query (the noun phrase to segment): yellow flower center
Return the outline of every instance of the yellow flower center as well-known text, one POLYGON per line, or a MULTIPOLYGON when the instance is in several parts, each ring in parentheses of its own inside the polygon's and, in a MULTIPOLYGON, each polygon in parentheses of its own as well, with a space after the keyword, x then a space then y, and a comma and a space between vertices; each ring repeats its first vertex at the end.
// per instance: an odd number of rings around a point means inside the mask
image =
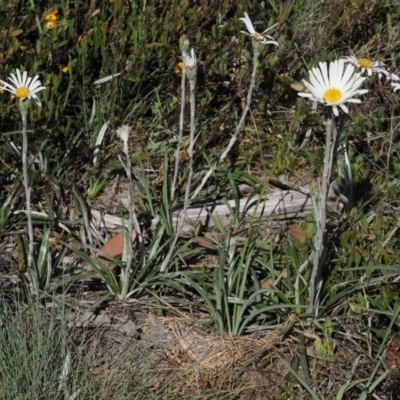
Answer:
POLYGON ((254 40, 259 41, 262 39, 262 35, 258 34, 260 33, 255 32, 252 36, 254 40))
POLYGON ((16 89, 15 93, 18 98, 23 99, 27 97, 30 93, 30 89, 27 87, 26 87, 23 86, 16 89))
POLYGON ((365 58, 359 58, 358 61, 362 68, 366 68, 369 69, 373 67, 373 64, 369 59, 365 58))
POLYGON ((324 92, 323 96, 326 101, 331 104, 339 102, 342 99, 343 95, 342 91, 340 89, 331 87, 333 88, 329 88, 324 92))

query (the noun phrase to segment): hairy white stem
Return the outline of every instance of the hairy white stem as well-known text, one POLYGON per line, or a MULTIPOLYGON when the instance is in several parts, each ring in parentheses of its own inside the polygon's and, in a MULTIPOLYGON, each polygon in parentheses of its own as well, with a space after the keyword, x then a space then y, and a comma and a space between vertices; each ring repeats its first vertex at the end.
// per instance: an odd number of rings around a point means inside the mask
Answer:
POLYGON ((249 111, 253 92, 255 84, 256 70, 257 70, 259 54, 258 52, 254 52, 253 59, 253 70, 245 108, 244 109, 241 118, 229 143, 227 147, 220 157, 218 161, 213 164, 212 166, 203 178, 200 184, 196 189, 194 193, 191 198, 192 201, 200 192, 210 177, 216 169, 224 160, 229 152, 232 148, 236 141, 239 133, 241 129, 244 124, 246 116, 249 111))
MULTIPOLYGON (((189 205, 189 198, 193 173, 193 149, 194 145, 195 121, 195 81, 191 80, 190 83, 190 127, 189 146, 188 150, 189 166, 189 173, 185 193, 184 205, 183 209, 184 215, 189 205)), ((179 231, 182 227, 181 225, 179 231)))
MULTIPOLYGON (((193 150, 194 144, 195 122, 195 79, 189 79, 190 89, 190 127, 189 146, 188 150, 189 166, 189 173, 185 191, 184 205, 182 211, 184 217, 190 202, 189 198, 193 173, 193 150)), ((183 217, 177 228, 175 235, 174 240, 164 261, 161 267, 161 272, 164 272, 168 265, 171 259, 173 253, 175 249, 180 233, 181 235, 182 228, 184 221, 183 217)))
POLYGON ((182 144, 183 130, 184 121, 185 99, 185 85, 186 73, 185 68, 182 69, 181 92, 181 109, 179 123, 179 128, 177 148, 176 150, 175 159, 174 175, 171 187, 171 202, 173 202, 177 183, 179 167, 180 159, 180 152, 182 144))
POLYGON ((23 136, 22 154, 23 180, 26 199, 26 205, 28 224, 28 237, 29 243, 27 259, 27 267, 30 268, 32 264, 34 240, 33 235, 33 230, 31 210, 30 189, 28 179, 27 151, 28 147, 27 126, 27 110, 21 107, 22 125, 22 138, 23 136))
POLYGON ((314 243, 314 259, 309 288, 310 305, 307 311, 308 314, 318 315, 320 290, 322 285, 321 274, 321 270, 324 259, 324 235, 326 224, 326 218, 327 198, 329 186, 329 178, 331 173, 332 163, 331 141, 332 137, 333 121, 332 110, 328 109, 324 162, 324 166, 321 185, 318 197, 314 202, 314 206, 316 225, 316 233, 314 243))
POLYGON ((294 287, 295 289, 295 299, 296 303, 295 304, 299 307, 297 312, 301 312, 304 311, 300 309, 301 304, 300 303, 300 280, 302 280, 304 284, 306 284, 306 280, 303 276, 304 271, 306 270, 312 260, 313 254, 312 252, 310 255, 303 263, 299 268, 297 272, 297 274, 294 287))
POLYGON ((134 227, 136 230, 138 240, 140 244, 142 240, 139 224, 136 217, 135 208, 135 197, 134 184, 132 178, 132 169, 131 162, 128 145, 128 141, 124 141, 124 145, 123 150, 125 154, 126 162, 125 168, 128 180, 129 190, 129 217, 127 229, 128 231, 128 241, 129 245, 127 251, 127 255, 126 264, 124 270, 121 274, 123 281, 123 285, 122 290, 119 296, 120 299, 125 299, 127 296, 129 290, 131 269, 133 259, 132 238, 132 232, 134 227))

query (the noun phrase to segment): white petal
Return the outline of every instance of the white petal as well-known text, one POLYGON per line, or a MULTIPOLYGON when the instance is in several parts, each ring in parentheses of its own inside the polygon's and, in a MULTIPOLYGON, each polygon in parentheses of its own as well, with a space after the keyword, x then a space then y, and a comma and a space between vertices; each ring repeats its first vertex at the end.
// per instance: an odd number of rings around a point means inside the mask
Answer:
POLYGON ((36 80, 33 84, 31 83, 29 87, 32 90, 34 90, 39 87, 44 87, 39 80, 36 80))
POLYGON ((35 75, 33 78, 31 83, 33 84, 39 79, 39 75, 35 75))
POLYGON ((313 95, 310 93, 299 92, 298 94, 297 92, 298 96, 303 97, 309 98, 313 98, 313 95))
POLYGON ((338 80, 339 68, 338 69, 339 65, 338 64, 335 60, 334 62, 330 62, 329 67, 329 86, 332 87, 336 87, 339 85, 336 83, 340 81, 340 77, 338 80))
POLYGON ((19 69, 16 70, 17 76, 18 87, 19 87, 23 86, 22 77, 19 69))
POLYGON ((313 85, 317 88, 317 86, 322 93, 327 86, 321 73, 321 70, 317 68, 313 68, 312 71, 312 75, 310 72, 310 80, 313 85))
MULTIPOLYGON (((338 60, 336 63, 336 69, 335 71, 336 73, 334 77, 334 86, 340 87, 343 84, 340 82, 343 82, 343 76, 345 65, 346 64, 342 61, 344 60, 338 60)), ((346 72, 348 67, 353 69, 355 68, 351 65, 346 67, 346 72)))
POLYGON ((365 77, 359 78, 358 77, 358 80, 356 76, 354 81, 349 81, 349 83, 348 88, 346 85, 346 90, 349 91, 358 91, 358 89, 364 81, 366 79, 365 77))
POLYGON ((8 91, 12 93, 15 93, 15 87, 4 81, 0 81, 3 85, 1 88, 2 89, 8 91))
MULTIPOLYGON (((263 37, 261 41, 261 43, 267 45, 267 44, 271 44, 275 45, 279 47, 279 45, 276 41, 272 40, 267 41, 264 37, 263 37)), ((272 38, 268 36, 268 38, 272 39, 272 38)))
POLYGON ((9 89, 11 88, 3 87, 0 89, 5 90, 13 94, 15 94, 15 88, 9 89))
POLYGON ((341 89, 343 92, 344 96, 346 96, 350 93, 354 92, 358 87, 359 86, 355 86, 354 77, 352 77, 346 84, 342 83, 341 89))
POLYGON ((10 75, 12 75, 6 79, 9 79, 14 85, 14 87, 19 87, 20 85, 16 76, 14 76, 16 75, 11 73, 10 75))
POLYGON ((375 70, 379 72, 384 75, 386 75, 384 76, 388 79, 391 79, 391 74, 387 71, 383 69, 380 68, 375 70))
POLYGON ((391 83, 391 86, 395 87, 394 88, 394 90, 395 92, 400 89, 400 84, 396 83, 391 83))
POLYGON ((359 99, 351 99, 353 98, 346 100, 347 102, 354 103, 359 103, 357 104, 361 103, 361 100, 359 99))
POLYGON ((320 69, 322 77, 325 87, 326 88, 330 87, 331 86, 329 78, 328 73, 327 63, 325 62, 320 62, 320 69))
POLYGON ((248 33, 250 32, 243 31, 239 31, 242 33, 250 37, 253 37, 252 34, 248 33))
POLYGON ((345 63, 359 64, 358 63, 358 62, 356 58, 357 57, 351 56, 347 56, 342 58, 345 63))
POLYGON ((321 99, 322 97, 323 92, 323 88, 318 82, 314 76, 315 75, 310 74, 310 79, 312 83, 313 84, 309 84, 307 81, 303 80, 303 82, 305 85, 311 92, 315 98, 321 99))
POLYGON ((332 108, 333 112, 335 116, 338 116, 338 111, 337 107, 333 105, 332 108))
POLYGON ((46 87, 42 87, 44 86, 40 87, 39 87, 32 90, 30 92, 31 95, 34 95, 40 91, 46 89, 46 87))
POLYGON ((254 34, 255 32, 254 26, 253 25, 247 13, 248 12, 245 12, 245 16, 244 18, 240 18, 240 20, 244 22, 250 34, 254 34))
POLYGON ((42 105, 39 99, 36 95, 30 95, 29 97, 34 99, 38 106, 41 107, 42 105))
POLYGON ((268 31, 272 29, 280 23, 277 23, 273 25, 269 28, 265 30, 262 34, 263 35, 265 35, 268 31))
POLYGON ((24 71, 23 74, 22 81, 22 85, 20 86, 27 87, 28 87, 27 80, 27 71, 24 71))

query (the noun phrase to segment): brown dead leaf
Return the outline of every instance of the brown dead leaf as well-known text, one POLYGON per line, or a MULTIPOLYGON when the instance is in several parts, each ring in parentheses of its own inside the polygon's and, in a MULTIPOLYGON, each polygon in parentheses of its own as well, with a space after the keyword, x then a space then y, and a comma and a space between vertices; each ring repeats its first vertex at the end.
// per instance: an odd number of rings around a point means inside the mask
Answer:
POLYGON ((291 234, 294 239, 301 244, 305 244, 307 241, 307 235, 304 229, 299 226, 295 224, 292 224, 288 226, 288 227, 291 234))
POLYGON ((207 236, 203 237, 196 237, 193 241, 202 247, 213 250, 216 250, 217 248, 216 243, 215 245, 215 240, 207 236))
POLYGON ((310 91, 306 86, 300 83, 294 83, 290 84, 290 86, 291 88, 298 92, 304 92, 309 93, 310 91))
POLYGON ((10 29, 10 36, 14 37, 18 36, 23 33, 23 30, 22 29, 14 28, 14 27, 10 29))
MULTIPOLYGON (((275 280, 270 277, 266 279, 261 282, 261 286, 263 289, 267 289, 271 288, 273 284, 274 284, 276 280, 275 280)), ((286 269, 282 271, 277 280, 282 278, 286 278, 287 276, 287 271, 286 269)))
POLYGON ((271 277, 266 279, 261 282, 261 287, 264 289, 269 289, 272 285, 274 281, 271 277))
MULTIPOLYGON (((121 232, 116 235, 110 239, 102 246, 100 254, 98 256, 98 260, 105 265, 109 263, 110 260, 107 257, 108 254, 111 257, 117 257, 121 256, 123 252, 124 240, 124 234, 125 233, 121 232)), ((137 233, 135 229, 133 229, 131 238, 132 240, 132 244, 134 243, 137 237, 137 233)))

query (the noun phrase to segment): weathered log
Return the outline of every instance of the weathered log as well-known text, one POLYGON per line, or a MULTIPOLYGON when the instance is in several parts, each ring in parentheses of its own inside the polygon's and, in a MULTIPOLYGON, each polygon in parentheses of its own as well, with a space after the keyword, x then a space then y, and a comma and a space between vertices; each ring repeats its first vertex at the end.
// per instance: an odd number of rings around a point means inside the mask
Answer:
MULTIPOLYGON (((312 203, 310 197, 298 191, 276 189, 265 195, 261 199, 257 208, 258 196, 241 199, 239 205, 239 215, 248 221, 253 218, 258 219, 274 218, 274 216, 282 218, 293 218, 308 212, 312 211, 312 203)), ((205 230, 215 226, 214 219, 219 218, 224 225, 229 225, 232 219, 231 211, 235 206, 235 200, 224 201, 218 200, 187 209, 186 214, 179 210, 173 213, 173 223, 176 228, 181 223, 181 219, 184 219, 183 224, 182 233, 188 233, 192 231, 199 220, 205 230)), ((110 230, 114 230, 127 225, 127 220, 107 214, 102 214, 96 210, 92 210, 91 214, 97 227, 105 227, 110 230)), ((156 217, 152 222, 154 226, 157 222, 156 217)))

